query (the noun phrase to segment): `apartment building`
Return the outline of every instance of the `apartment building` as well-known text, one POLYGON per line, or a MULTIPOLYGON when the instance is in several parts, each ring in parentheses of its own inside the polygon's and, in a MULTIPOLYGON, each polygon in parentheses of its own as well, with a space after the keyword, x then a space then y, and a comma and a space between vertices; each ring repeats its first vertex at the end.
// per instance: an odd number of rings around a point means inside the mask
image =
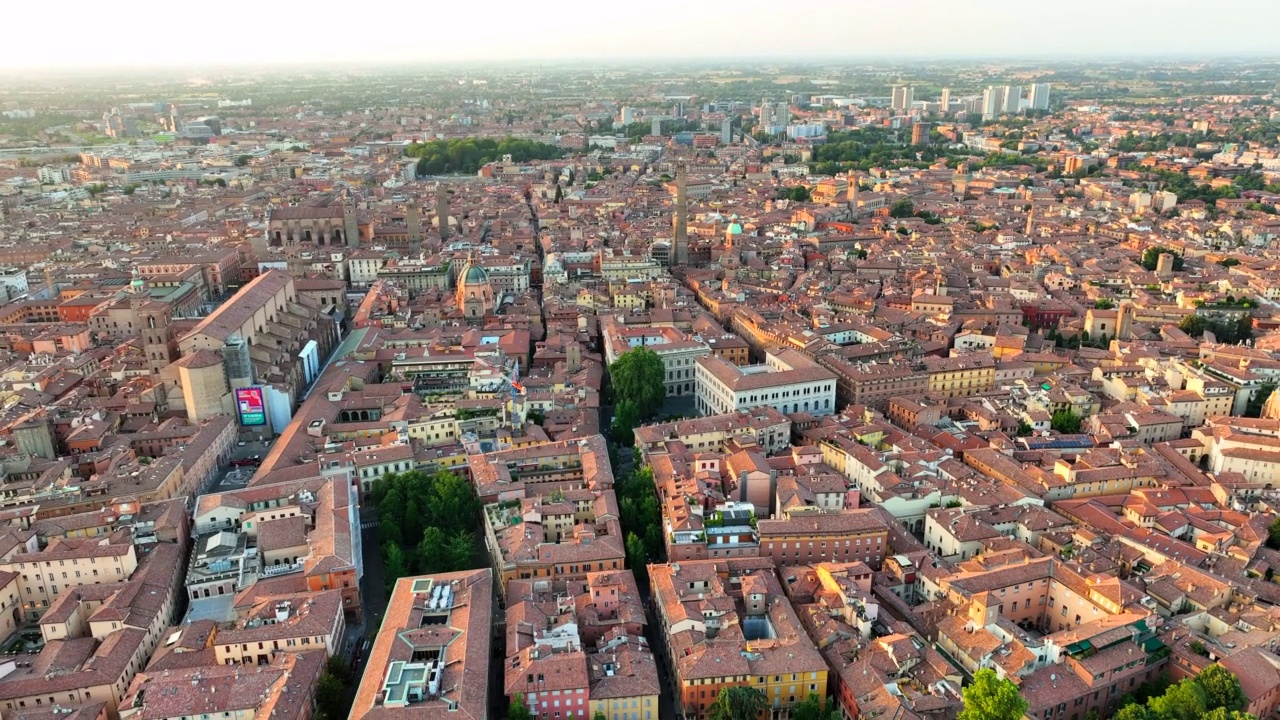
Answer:
POLYGON ((340 590, 347 622, 359 620, 362 604, 358 579, 363 575, 360 523, 351 480, 345 473, 331 477, 319 476, 200 496, 195 503, 194 522, 196 537, 186 578, 187 595, 196 604, 237 595, 262 579, 298 575, 309 592, 340 590))
POLYGON ((217 664, 269 664, 281 653, 294 653, 317 649, 324 650, 327 656, 337 655, 341 649, 345 634, 342 594, 337 589, 313 593, 301 593, 260 597, 237 611, 237 618, 231 626, 216 630, 212 641, 217 664))
POLYGON ((119 530, 108 536, 97 538, 53 538, 44 549, 36 548, 34 535, 26 544, 13 544, 0 569, 17 574, 23 618, 28 621, 38 620, 60 597, 78 586, 129 581, 138 566, 138 556, 132 535, 128 530, 119 530))
POLYGON ((625 556, 624 540, 618 518, 617 502, 612 490, 554 489, 547 494, 493 503, 484 507, 485 537, 502 593, 512 579, 582 580, 591 572, 623 569, 625 556))
POLYGON ((944 358, 928 356, 923 359, 928 379, 928 392, 940 394, 947 398, 967 397, 991 391, 994 387, 995 375, 995 360, 989 356, 973 355, 964 355, 944 358))
POLYGON ((630 570, 593 573, 584 581, 512 580, 507 591, 506 695, 522 694, 528 707, 540 718, 591 717, 598 711, 611 718, 656 720, 659 716, 659 683, 655 659, 643 634, 644 615, 630 570))
POLYGON ((398 579, 394 588, 376 638, 367 656, 366 665, 351 711, 352 717, 381 720, 404 717, 408 712, 425 720, 488 717, 493 586, 491 570, 482 569, 398 579))
POLYGON ((816 358, 817 363, 835 374, 837 381, 837 397, 840 405, 859 404, 883 411, 887 409, 889 401, 894 397, 918 397, 929 391, 929 376, 920 365, 901 363, 855 363, 835 355, 823 354, 816 358))
POLYGON ((313 697, 320 677, 324 671, 327 658, 322 650, 278 655, 266 665, 201 665, 193 667, 151 668, 134 677, 118 707, 120 720, 180 720, 194 716, 193 708, 199 708, 201 716, 238 719, 269 717, 279 720, 309 720, 313 715, 313 703, 298 699, 313 697))
POLYGON ((676 443, 693 452, 723 451, 728 443, 743 438, 751 438, 765 453, 781 452, 790 446, 791 422, 785 415, 771 407, 766 406, 744 411, 645 425, 634 430, 636 446, 642 455, 666 452, 676 443))
POLYGON ((791 349, 781 349, 767 354, 765 363, 761 365, 740 367, 714 356, 700 357, 696 362, 697 409, 703 415, 731 413, 766 406, 785 414, 803 412, 818 416, 836 413, 836 376, 799 352, 791 349))
POLYGON ((0 701, 5 717, 54 706, 67 708, 104 703, 107 716, 114 716, 130 684, 156 648, 165 629, 172 625, 181 578, 183 547, 175 543, 152 543, 139 550, 143 556, 136 572, 127 581, 79 585, 61 593, 38 620, 45 646, 36 653, 21 653, 6 660, 9 669, 0 679, 0 701))
POLYGON ((606 363, 611 364, 628 351, 642 347, 657 354, 663 363, 665 375, 665 396, 691 396, 695 391, 694 373, 696 361, 711 354, 710 347, 704 342, 674 327, 667 326, 627 325, 625 316, 604 315, 600 321, 601 339, 604 346, 606 363))
POLYGON ((812 694, 827 695, 828 666, 806 633, 779 582, 772 561, 767 558, 732 558, 726 559, 651 565, 649 571, 661 630, 667 639, 668 666, 674 669, 672 680, 678 710, 687 717, 702 719, 722 688, 737 686, 753 687, 764 694, 769 704, 784 712, 812 694))
POLYGON ((878 513, 870 510, 847 510, 841 512, 808 514, 758 521, 760 556, 770 558, 779 566, 825 562, 841 563, 859 561, 878 569, 888 551, 888 527, 878 513))

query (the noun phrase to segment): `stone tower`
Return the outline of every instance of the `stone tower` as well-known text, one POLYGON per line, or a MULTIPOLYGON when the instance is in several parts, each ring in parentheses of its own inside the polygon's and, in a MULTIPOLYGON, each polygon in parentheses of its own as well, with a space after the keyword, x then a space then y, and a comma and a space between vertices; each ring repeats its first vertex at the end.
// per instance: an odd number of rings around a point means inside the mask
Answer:
POLYGON ((422 231, 421 213, 419 209, 416 205, 409 205, 406 209, 406 222, 411 256, 416 257, 420 255, 423 240, 422 231))
POLYGON ((348 195, 343 204, 343 233, 345 237, 347 247, 359 247, 360 242, 358 222, 354 196, 348 195))
POLYGON ((1029 237, 1033 236, 1034 222, 1034 207, 1028 213, 1025 230, 1025 234, 1029 237))
POLYGON ((442 243, 446 242, 449 236, 449 204, 448 195, 442 184, 438 184, 436 194, 436 209, 438 228, 442 243))
POLYGON ((858 200, 859 186, 859 182, 856 171, 850 171, 847 177, 847 185, 848 183, 847 196, 848 208, 852 218, 856 219, 859 213, 858 200))
POLYGON ((1129 341, 1132 337, 1132 327, 1134 312, 1134 304, 1126 300, 1119 304, 1117 316, 1117 326, 1116 339, 1122 341, 1129 341))
POLYGON ((674 221, 674 248, 675 252, 674 265, 685 266, 689 264, 689 251, 687 226, 688 218, 687 187, 687 169, 685 164, 682 160, 677 166, 676 189, 676 204, 674 221))

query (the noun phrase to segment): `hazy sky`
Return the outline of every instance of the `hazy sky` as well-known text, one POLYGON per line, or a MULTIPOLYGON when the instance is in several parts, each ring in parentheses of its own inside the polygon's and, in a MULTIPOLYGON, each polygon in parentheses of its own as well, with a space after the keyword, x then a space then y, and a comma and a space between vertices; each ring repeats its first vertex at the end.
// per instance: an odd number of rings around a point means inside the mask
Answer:
POLYGON ((358 2, 275 0, 220 0, 216 2, 105 3, 100 0, 60 0, 53 2, 19 2, 3 9, 5 32, 0 44, 0 68, 198 65, 408 61, 433 62, 529 59, 732 57, 1023 57, 1062 55, 1107 57, 1156 54, 1187 58, 1229 54, 1279 55, 1280 0, 1021 0, 847 0, 796 2, 781 0, 557 0, 550 2, 503 0, 363 0, 358 2))

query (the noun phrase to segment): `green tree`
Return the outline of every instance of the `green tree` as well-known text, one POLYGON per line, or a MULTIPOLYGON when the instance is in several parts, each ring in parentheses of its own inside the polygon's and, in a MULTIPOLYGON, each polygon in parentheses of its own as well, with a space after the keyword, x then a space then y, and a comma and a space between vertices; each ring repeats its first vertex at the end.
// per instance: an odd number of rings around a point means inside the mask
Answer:
POLYGON ((912 217, 915 213, 913 201, 907 199, 903 199, 894 202, 890 207, 889 215, 894 218, 903 218, 912 217))
POLYGON ((791 720, 840 720, 841 714, 838 708, 834 707, 835 703, 830 703, 812 692, 803 701, 792 708, 790 715, 791 720))
POLYGON ((779 189, 777 196, 778 199, 786 199, 799 202, 807 202, 811 197, 811 190, 806 186, 802 185, 798 185, 779 189))
POLYGON ((768 700, 763 692, 755 688, 743 686, 721 688, 716 699, 707 710, 707 720, 756 720, 768 707, 768 700))
POLYGON ((1267 546, 1273 549, 1280 549, 1280 517, 1278 517, 1270 523, 1268 527, 1268 533, 1267 546))
POLYGON ((1051 417, 1051 427, 1058 432, 1065 434, 1074 434, 1079 432, 1081 425, 1081 417, 1071 410, 1060 410, 1053 413, 1051 417))
POLYGON ((474 526, 478 521, 481 508, 481 504, 471 483, 459 476, 451 473, 441 473, 436 476, 431 484, 431 492, 432 520, 437 523, 449 523, 451 527, 460 529, 474 526))
POLYGON ((627 401, 633 403, 639 418, 645 419, 653 416, 660 407, 665 396, 665 383, 666 373, 661 358, 653 351, 641 347, 627 351, 609 366, 609 372, 615 399, 619 403, 627 401))
POLYGON ((1244 417, 1255 418, 1260 417, 1265 404, 1270 397, 1275 391, 1277 387, 1276 383, 1267 382, 1257 387, 1251 395, 1244 413, 1244 417))
POLYGON ((556 146, 538 142, 507 137, 501 140, 471 137, 432 141, 424 143, 413 143, 406 148, 405 154, 410 157, 418 158, 417 175, 434 175, 454 173, 474 173, 483 165, 500 159, 505 155, 510 155, 513 161, 518 163, 536 160, 555 159, 563 156, 564 151, 556 146))
POLYGON ((607 716, 601 711, 597 711, 593 716, 593 720, 609 720, 607 716))
POLYGON ((1242 710, 1247 704, 1247 699, 1243 693, 1239 678, 1216 662, 1206 668, 1197 675, 1195 681, 1201 688, 1204 694, 1205 704, 1208 709, 1224 709, 1228 711, 1242 710))
POLYGON ((611 424, 611 433, 614 441, 624 446, 631 446, 634 442, 633 429, 639 424, 640 418, 639 413, 634 402, 630 400, 623 400, 618 402, 614 409, 614 418, 611 424))
POLYGON ((1136 702, 1123 706, 1112 715, 1112 720, 1153 720, 1150 713, 1145 705, 1136 702))
POLYGON ((1253 319, 1250 314, 1246 313, 1240 315, 1236 320, 1231 327, 1232 343, 1237 344, 1252 339, 1253 333, 1253 319))
POLYGON ((446 571, 449 559, 448 558, 450 539, 440 527, 427 527, 424 532, 421 539, 416 547, 417 569, 418 573, 428 574, 446 571))
POLYGON ((473 566, 475 554, 475 536, 473 531, 459 530, 450 537, 446 549, 446 559, 448 563, 448 572, 452 572, 469 569, 473 566))
POLYGON ((1094 306, 1095 309, 1106 310, 1113 309, 1115 306, 1113 300, 1106 298, 1100 298, 1095 301, 1094 306))
POLYGON ((1199 720, 1206 710, 1205 695, 1204 690, 1194 680, 1186 679, 1170 687, 1163 695, 1151 698, 1148 703, 1148 708, 1154 716, 1163 720, 1199 720))
POLYGON ((250 155, 240 155, 235 158, 234 163, 235 167, 243 167, 249 164, 252 159, 250 155))
POLYGON ((1258 720, 1255 716, 1249 713, 1241 711, 1230 711, 1225 708, 1216 708, 1207 712, 1201 716, 1200 720, 1258 720))
POLYGON ((957 716, 957 720, 1020 720, 1027 711, 1028 704, 1019 694, 1017 686, 1010 680, 998 678, 995 672, 987 667, 976 672, 971 683, 963 689, 963 708, 957 716))
POLYGON ((1184 317, 1179 323, 1179 328, 1191 337, 1198 338, 1203 335, 1209 324, 1206 318, 1196 313, 1192 313, 1184 317))
POLYGON ((326 672, 339 680, 344 686, 350 684, 352 677, 350 665, 340 656, 331 656, 326 663, 326 672))
POLYGON ((387 543, 384 547, 385 556, 384 563, 384 577, 388 588, 392 588, 398 579, 410 575, 410 569, 409 560, 400 545, 387 543))
POLYGON ((1173 250, 1164 246, 1157 245, 1146 249, 1141 256, 1140 264, 1148 271, 1154 271, 1158 267, 1159 255, 1166 253, 1173 255, 1173 270, 1177 271, 1182 269, 1184 265, 1184 260, 1180 254, 1173 250))
POLYGON ((1029 437, 1033 432, 1033 427, 1025 421, 1019 421, 1018 427, 1016 433, 1017 437, 1029 437))
POLYGON ((627 532, 625 540, 625 546, 627 565, 638 579, 646 577, 648 557, 644 542, 641 537, 632 532, 627 532))
POLYGON ((345 688, 342 682, 331 674, 326 672, 321 674, 317 682, 315 696, 317 708, 331 718, 338 718, 345 717, 344 707, 345 701, 345 688))
POLYGON ((534 720, 534 715, 526 705, 524 697, 522 693, 516 693, 512 698, 510 702, 507 714, 507 720, 534 720))

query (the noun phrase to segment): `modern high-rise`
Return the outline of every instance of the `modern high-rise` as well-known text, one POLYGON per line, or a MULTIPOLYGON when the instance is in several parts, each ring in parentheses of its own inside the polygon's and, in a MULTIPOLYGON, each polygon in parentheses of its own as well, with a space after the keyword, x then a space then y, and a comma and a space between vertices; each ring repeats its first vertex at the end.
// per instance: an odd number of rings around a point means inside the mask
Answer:
POLYGON ((1020 110, 1021 94, 1022 86, 1006 86, 1004 89, 1004 101, 1003 112, 1010 114, 1015 114, 1020 110))
POLYGON ((625 106, 621 108, 620 115, 620 120, 622 125, 629 125, 636 121, 636 112, 635 108, 625 106))
POLYGON ((895 86, 892 91, 891 108, 896 111, 905 112, 909 110, 914 100, 914 89, 909 86, 895 86))
POLYGON ((1030 109, 1037 110, 1049 110, 1050 88, 1050 83, 1036 83, 1031 86, 1029 101, 1030 109))
POLYGON ((732 143, 732 118, 727 117, 722 120, 721 127, 721 133, 720 142, 725 145, 728 145, 732 143))
POLYGON ((766 100, 762 100, 760 104, 759 124, 762 128, 766 128, 775 124, 773 120, 773 104, 766 100))
POLYGON ((948 88, 942 89, 939 105, 939 113, 944 116, 949 113, 950 99, 950 89, 948 88))
POLYGON ((995 118, 1001 111, 1003 104, 1004 89, 993 86, 989 86, 983 93, 982 102, 982 116, 984 120, 995 118))
POLYGON ((662 118, 655 118, 651 120, 651 135, 658 136, 662 135, 662 118))
POLYGON ((780 102, 775 105, 773 115, 775 124, 785 126, 791 124, 791 118, 790 105, 786 102, 780 102))
POLYGON ((912 136, 911 145, 924 145, 929 144, 930 136, 930 132, 933 127, 931 123, 915 123, 912 127, 912 136))

